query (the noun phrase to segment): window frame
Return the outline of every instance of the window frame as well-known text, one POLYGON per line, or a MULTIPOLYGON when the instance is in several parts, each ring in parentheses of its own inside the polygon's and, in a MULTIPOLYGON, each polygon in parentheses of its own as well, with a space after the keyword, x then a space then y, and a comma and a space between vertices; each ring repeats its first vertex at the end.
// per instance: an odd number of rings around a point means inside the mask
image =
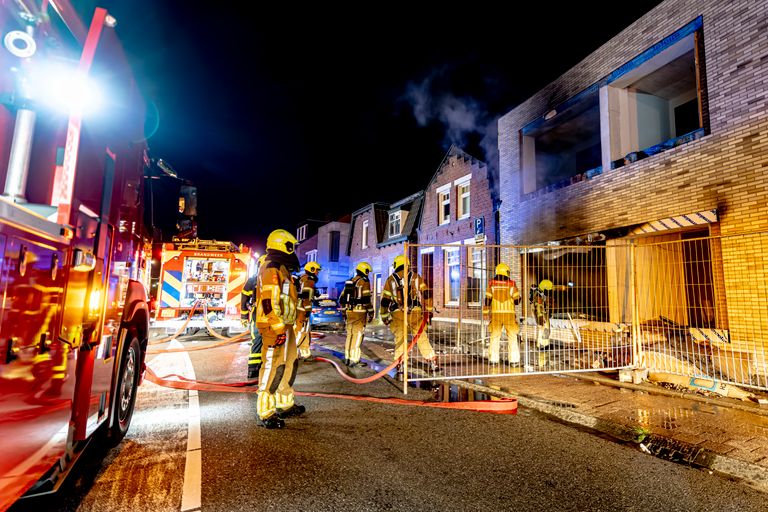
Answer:
POLYGON ((457 205, 456 213, 457 217, 457 220, 462 220, 470 218, 471 210, 471 174, 454 181, 454 185, 456 189, 457 205), (464 212, 463 201, 466 196, 467 202, 466 210, 464 212), (466 187, 466 191, 462 192, 462 187, 466 187))
POLYGON ((465 295, 466 301, 469 307, 477 308, 482 306, 488 282, 487 261, 487 253, 484 246, 477 246, 473 238, 464 242, 467 252, 467 270, 466 277, 467 285, 465 295), (474 302, 470 301, 469 295, 471 288, 469 285, 469 279, 479 279, 480 285, 478 292, 478 301, 474 302), (477 252, 480 254, 479 268, 475 267, 475 263, 474 256, 477 252), (470 275, 472 274, 479 274, 479 277, 470 275))
POLYGON ((388 238, 394 238, 402 234, 402 210, 397 210, 389 212, 388 223, 388 238), (393 232, 394 220, 392 220, 396 218, 398 227, 397 232, 393 232))
POLYGON ((437 197, 437 210, 438 216, 437 220, 439 226, 446 225, 451 222, 451 210, 450 206, 451 196, 451 182, 436 189, 437 197), (448 211, 446 213, 445 209, 446 203, 448 207, 448 211))
POLYGON ((309 225, 305 224, 297 228, 296 237, 298 242, 304 241, 306 238, 307 226, 309 225))
POLYGON ((444 269, 443 273, 444 305, 447 307, 459 307, 461 298, 461 246, 457 244, 451 244, 452 246, 443 248, 443 265, 444 269), (451 267, 457 267, 459 272, 457 279, 459 289, 455 301, 451 297, 451 267), (455 261, 453 264, 449 263, 453 254, 455 254, 455 261))
POLYGON ((368 232, 369 220, 367 219, 362 221, 362 233, 361 235, 362 239, 361 248, 363 249, 367 249, 368 247, 368 232))

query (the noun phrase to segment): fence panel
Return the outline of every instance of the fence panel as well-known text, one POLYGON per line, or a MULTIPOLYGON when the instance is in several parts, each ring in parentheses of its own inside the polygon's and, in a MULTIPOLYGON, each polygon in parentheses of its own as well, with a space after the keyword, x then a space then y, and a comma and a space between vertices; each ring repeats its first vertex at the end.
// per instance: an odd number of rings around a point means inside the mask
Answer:
POLYGON ((768 325, 768 273, 765 254, 768 247, 768 233, 757 233, 731 236, 688 238, 680 234, 636 240, 635 245, 637 294, 637 319, 641 365, 647 367, 653 379, 714 390, 728 383, 768 390, 768 371, 766 367, 766 352, 768 325))
POLYGON ((597 370, 629 367, 633 357, 630 325, 622 315, 627 306, 628 247, 584 246, 500 246, 465 244, 435 245, 412 245, 408 250, 410 265, 423 279, 434 308, 434 316, 425 334, 438 356, 441 373, 432 373, 427 360, 428 352, 416 348, 409 355, 407 364, 412 380, 480 377, 597 370), (618 279, 619 272, 623 280, 621 286, 608 287, 608 276, 618 279), (502 275, 496 275, 500 264, 507 265, 508 271, 500 268, 502 275))
MULTIPOLYGON (((434 306, 434 317, 424 333, 419 348, 410 352, 406 362, 412 380, 464 378, 587 371, 636 367, 649 369, 651 379, 721 391, 726 383, 768 390, 768 336, 768 271, 765 254, 768 247, 768 233, 710 236, 681 232, 641 238, 609 240, 602 244, 523 246, 474 245, 470 240, 458 245, 410 245, 407 249, 410 269, 420 275, 426 286, 425 295, 434 306), (434 374, 430 364, 433 349, 442 371, 434 374)), ((420 322, 404 325, 413 336, 420 322)))

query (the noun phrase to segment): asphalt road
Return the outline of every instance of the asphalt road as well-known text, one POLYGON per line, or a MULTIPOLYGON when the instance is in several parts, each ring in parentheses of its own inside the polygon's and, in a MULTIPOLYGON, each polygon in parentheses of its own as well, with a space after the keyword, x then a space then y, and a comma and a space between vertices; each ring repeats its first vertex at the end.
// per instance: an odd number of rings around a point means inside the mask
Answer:
MULTIPOLYGON (((300 397, 296 400, 308 407, 305 416, 288 419, 286 430, 266 430, 256 424, 255 394, 199 392, 197 399, 187 391, 171 390, 144 383, 130 432, 119 448, 92 446, 58 497, 22 501, 12 510, 145 511, 251 511, 255 510, 362 511, 399 510, 417 511, 482 510, 625 510, 766 511, 766 496, 737 482, 643 454, 635 449, 552 421, 523 409, 515 416, 384 404, 335 398, 300 397)), ((151 364, 159 374, 193 372, 199 380, 244 380, 248 346, 240 344, 213 350, 155 356, 151 364)), ((302 365, 295 388, 302 391, 403 398, 400 389, 388 378, 361 387, 341 380, 328 363, 315 362, 302 365)), ((407 398, 430 399, 430 390, 411 390, 407 398)))

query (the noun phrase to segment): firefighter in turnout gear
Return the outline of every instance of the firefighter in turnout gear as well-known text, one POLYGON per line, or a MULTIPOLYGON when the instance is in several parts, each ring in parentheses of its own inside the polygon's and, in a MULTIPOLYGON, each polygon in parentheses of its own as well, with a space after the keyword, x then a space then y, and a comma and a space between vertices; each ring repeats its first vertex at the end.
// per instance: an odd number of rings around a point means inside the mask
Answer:
POLYGON ((298 332, 298 347, 299 357, 303 359, 309 359, 311 356, 310 348, 311 336, 311 329, 309 318, 311 312, 313 299, 316 297, 316 284, 318 280, 318 273, 323 268, 316 262, 308 262, 304 267, 305 273, 300 277, 298 287, 299 301, 296 328, 298 332))
POLYGON ((500 343, 502 330, 506 331, 508 347, 508 361, 512 364, 520 364, 520 353, 518 341, 519 328, 515 312, 515 307, 520 301, 520 294, 515 282, 510 277, 510 268, 506 263, 501 263, 496 266, 495 275, 489 284, 486 292, 483 312, 483 316, 490 316, 489 327, 490 336, 489 363, 497 365, 500 361, 500 343))
POLYGON ((248 279, 244 285, 241 294, 241 320, 244 326, 249 330, 251 341, 247 376, 248 380, 253 380, 258 379, 259 373, 262 363, 262 338, 261 334, 256 327, 254 306, 258 293, 257 283, 258 281, 258 271, 263 265, 267 255, 263 255, 258 259, 257 268, 257 273, 248 279))
POLYGON ((356 268, 356 274, 351 279, 347 280, 339 302, 345 309, 346 331, 345 357, 344 362, 348 367, 367 366, 365 362, 360 362, 361 352, 361 346, 366 325, 373 319, 374 313, 371 297, 371 291, 369 277, 372 267, 368 262, 360 262, 356 268))
POLYGON ((262 425, 267 428, 282 428, 284 424, 283 418, 303 413, 306 407, 294 403, 293 384, 298 366, 296 342, 294 328, 298 311, 298 293, 291 274, 299 269, 299 262, 295 253, 296 239, 286 230, 275 230, 267 237, 265 265, 258 272, 258 285, 259 293, 256 305, 256 324, 263 338, 262 356, 264 361, 259 378, 257 413, 262 425))
MULTIPOLYGON (((407 334, 410 329, 415 335, 424 321, 430 322, 432 315, 432 299, 431 292, 427 287, 420 275, 411 269, 405 276, 404 269, 406 261, 404 255, 399 255, 394 258, 393 267, 394 271, 387 279, 384 285, 380 306, 380 315, 383 322, 389 326, 394 335, 395 341, 395 359, 402 357, 407 344, 407 334), (406 327, 404 312, 407 303, 408 310, 408 322, 406 327)), ((436 373, 440 371, 436 361, 436 355, 424 329, 417 341, 418 348, 421 356, 429 362, 432 373, 436 373)), ((398 366, 399 373, 403 366, 398 366)))

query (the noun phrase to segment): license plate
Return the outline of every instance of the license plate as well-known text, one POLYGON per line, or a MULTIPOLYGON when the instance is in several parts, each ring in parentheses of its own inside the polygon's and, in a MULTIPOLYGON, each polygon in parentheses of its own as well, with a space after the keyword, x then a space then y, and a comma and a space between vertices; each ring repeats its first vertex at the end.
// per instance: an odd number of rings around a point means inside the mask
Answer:
POLYGON ((329 315, 335 315, 338 313, 334 311, 325 311, 324 314, 329 315))

